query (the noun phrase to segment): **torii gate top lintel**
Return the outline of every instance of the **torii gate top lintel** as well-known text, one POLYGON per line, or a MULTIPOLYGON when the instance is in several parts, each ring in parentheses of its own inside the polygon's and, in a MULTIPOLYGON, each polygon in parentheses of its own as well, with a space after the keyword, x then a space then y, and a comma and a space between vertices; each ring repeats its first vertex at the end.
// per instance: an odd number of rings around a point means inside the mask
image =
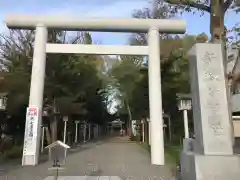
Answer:
POLYGON ((5 22, 8 28, 13 29, 35 29, 37 25, 41 24, 51 29, 67 30, 76 31, 82 30, 85 31, 92 31, 115 32, 140 32, 144 33, 148 32, 152 28, 156 28, 162 33, 167 33, 180 34, 185 33, 186 29, 186 21, 182 20, 164 19, 148 19, 126 18, 125 19, 119 18, 82 18, 76 17, 54 16, 44 16, 22 15, 10 15, 5 18, 5 22))
MULTIPOLYGON (((184 33, 186 29, 186 22, 181 20, 163 19, 112 19, 67 17, 55 16, 41 16, 19 15, 10 15, 4 20, 9 29, 36 29, 35 36, 31 81, 29 103, 29 107, 34 107, 39 109, 39 113, 37 118, 41 119, 41 112, 43 104, 44 83, 46 62, 46 53, 61 53, 94 54, 141 55, 148 55, 149 93, 149 104, 151 124, 151 160, 152 164, 160 165, 164 165, 164 149, 162 107, 161 81, 160 58, 160 38, 159 33, 171 33, 175 34, 180 33, 184 33), (48 33, 48 29, 82 31, 93 31, 116 32, 135 32, 148 33, 148 46, 130 46, 94 45, 72 44, 64 44, 48 43, 47 39, 48 33)), ((27 116, 24 143, 24 148, 22 162, 23 165, 37 165, 38 163, 40 135, 37 132, 37 136, 29 144, 28 139, 32 139, 28 133, 31 122, 27 116)), ((41 125, 41 121, 34 121, 34 133, 39 131, 41 125)))

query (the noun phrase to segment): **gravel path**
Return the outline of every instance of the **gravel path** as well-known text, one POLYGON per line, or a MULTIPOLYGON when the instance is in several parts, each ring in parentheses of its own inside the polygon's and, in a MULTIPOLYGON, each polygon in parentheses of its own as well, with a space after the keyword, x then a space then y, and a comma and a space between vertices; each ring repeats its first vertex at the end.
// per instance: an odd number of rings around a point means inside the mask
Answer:
MULTIPOLYGON (((155 166, 150 164, 150 159, 149 155, 147 151, 136 144, 128 141, 125 137, 117 137, 113 138, 96 142, 88 143, 77 148, 71 150, 68 156, 65 170, 60 172, 61 180, 81 180, 85 175, 85 179, 99 179, 99 176, 106 176, 100 179, 110 179, 108 176, 116 176, 111 179, 116 179, 116 177, 123 180, 131 179, 132 180, 148 180, 152 179, 161 180, 175 180, 171 174, 170 168, 166 166, 155 166), (72 176, 70 178, 65 176, 72 176)), ((24 167, 13 165, 15 166, 6 166, 0 167, 2 169, 0 180, 50 180, 53 173, 47 169, 51 167, 52 163, 48 161, 49 162, 41 162, 38 166, 32 167, 24 167)))

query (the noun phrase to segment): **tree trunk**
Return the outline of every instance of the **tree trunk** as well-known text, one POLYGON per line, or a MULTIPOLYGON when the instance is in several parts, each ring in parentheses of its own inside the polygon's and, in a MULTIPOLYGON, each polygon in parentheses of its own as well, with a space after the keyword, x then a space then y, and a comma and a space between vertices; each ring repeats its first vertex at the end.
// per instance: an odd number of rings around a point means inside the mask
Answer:
POLYGON ((56 117, 53 117, 53 120, 51 122, 51 133, 52 131, 51 136, 51 142, 53 142, 57 141, 57 122, 56 117))
POLYGON ((49 146, 52 142, 51 139, 51 134, 49 128, 50 127, 47 127, 46 134, 46 139, 49 146))
POLYGON ((225 15, 224 8, 224 0, 211 0, 211 4, 210 23, 211 43, 220 43, 222 46, 224 68, 225 68, 225 74, 226 80, 228 79, 227 76, 227 62, 226 43, 226 33, 224 23, 224 13, 225 15))
POLYGON ((132 115, 128 101, 126 99, 126 104, 129 118, 129 122, 128 120, 129 124, 128 127, 129 125, 129 129, 132 133, 132 122, 131 124, 132 120, 132 115))
POLYGON ((51 126, 50 124, 51 128, 51 141, 54 142, 58 140, 57 133, 57 128, 58 124, 57 123, 56 111, 57 109, 56 110, 57 106, 56 108, 55 96, 53 99, 53 114, 54 114, 53 118, 51 122, 51 126))
POLYGON ((127 104, 127 109, 129 117, 129 120, 131 123, 132 119, 132 115, 129 104, 127 104))
POLYGON ((211 3, 210 23, 210 32, 212 37, 212 42, 217 43, 222 43, 222 42, 225 38, 224 18, 224 0, 212 0, 211 3))

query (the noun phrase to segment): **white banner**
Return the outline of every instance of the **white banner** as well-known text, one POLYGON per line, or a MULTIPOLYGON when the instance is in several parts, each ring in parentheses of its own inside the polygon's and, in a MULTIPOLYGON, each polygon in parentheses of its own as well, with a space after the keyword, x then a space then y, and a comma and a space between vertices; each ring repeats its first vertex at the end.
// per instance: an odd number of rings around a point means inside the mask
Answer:
POLYGON ((39 121, 39 113, 38 108, 32 107, 28 107, 27 110, 26 116, 26 120, 25 133, 23 153, 25 155, 35 155, 37 142, 38 125, 39 121))
POLYGON ((136 128, 138 127, 136 125, 137 121, 135 120, 130 121, 132 122, 132 132, 133 136, 136 136, 137 134, 136 128))

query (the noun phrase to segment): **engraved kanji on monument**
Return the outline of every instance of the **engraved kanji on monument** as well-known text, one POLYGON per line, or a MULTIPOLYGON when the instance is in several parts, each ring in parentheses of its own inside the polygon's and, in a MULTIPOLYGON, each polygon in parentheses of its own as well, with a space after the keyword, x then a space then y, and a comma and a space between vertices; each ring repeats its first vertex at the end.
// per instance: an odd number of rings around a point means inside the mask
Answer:
POLYGON ((221 46, 218 44, 208 44, 196 44, 189 52, 190 61, 189 62, 191 77, 191 87, 193 106, 194 126, 196 138, 194 146, 194 151, 201 154, 212 155, 226 155, 233 154, 232 146, 231 133, 231 127, 229 119, 229 114, 225 80, 223 63, 223 59, 221 50, 221 46))

